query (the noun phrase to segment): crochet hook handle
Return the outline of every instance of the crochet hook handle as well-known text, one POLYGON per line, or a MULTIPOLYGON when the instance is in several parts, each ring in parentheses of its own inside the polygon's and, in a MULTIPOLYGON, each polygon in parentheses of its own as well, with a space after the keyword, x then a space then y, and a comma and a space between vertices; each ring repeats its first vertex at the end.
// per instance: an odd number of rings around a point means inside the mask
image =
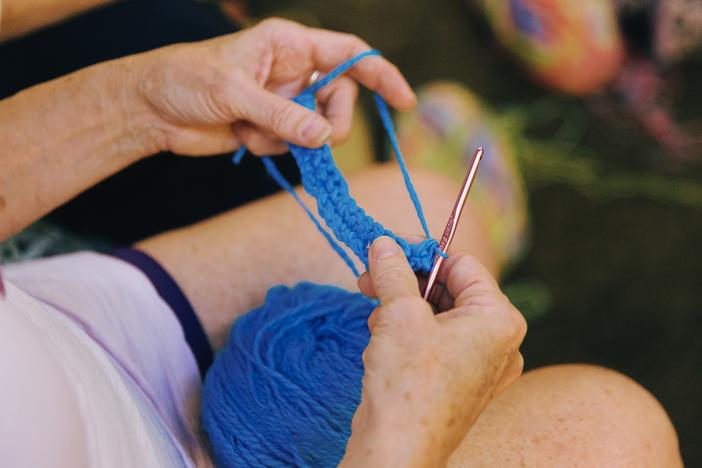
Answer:
MULTIPOLYGON (((439 248, 443 254, 446 254, 455 235, 461 215, 471 188, 477 175, 477 171, 484 154, 483 148, 479 146, 474 153, 470 167, 464 180, 461 189, 453 207, 439 244, 439 248)), ((431 302, 430 300, 439 270, 445 257, 440 255, 437 255, 429 275, 423 294, 424 299, 431 302)))

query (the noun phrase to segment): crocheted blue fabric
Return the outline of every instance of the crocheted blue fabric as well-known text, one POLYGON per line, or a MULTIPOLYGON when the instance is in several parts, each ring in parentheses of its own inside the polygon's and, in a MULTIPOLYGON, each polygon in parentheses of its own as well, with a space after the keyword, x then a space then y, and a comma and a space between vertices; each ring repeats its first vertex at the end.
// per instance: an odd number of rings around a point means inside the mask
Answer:
MULTIPOLYGON (((347 245, 367 268, 368 261, 367 254, 369 245, 378 237, 384 235, 393 238, 403 249, 414 271, 428 272, 431 268, 435 255, 440 253, 437 242, 431 238, 419 199, 413 186, 396 138, 391 116, 386 103, 379 95, 375 94, 375 102, 384 127, 388 135, 397 161, 403 174, 405 184, 427 239, 417 244, 410 243, 385 228, 365 212, 350 195, 347 183, 335 163, 329 146, 325 145, 319 148, 306 148, 288 143, 289 148, 301 173, 302 184, 306 192, 316 199, 318 213, 337 239, 347 245)), ((304 90, 293 101, 311 110, 315 110, 316 104, 315 93, 363 59, 381 54, 374 49, 360 54, 339 66, 321 79, 304 90)), ((293 189, 276 168, 274 162, 268 158, 263 158, 266 168, 273 178, 286 190, 293 195, 328 241, 357 276, 358 272, 352 261, 323 228, 313 214, 295 194, 293 189)), ((241 147, 234 157, 234 161, 238 163, 244 155, 245 149, 241 147)))

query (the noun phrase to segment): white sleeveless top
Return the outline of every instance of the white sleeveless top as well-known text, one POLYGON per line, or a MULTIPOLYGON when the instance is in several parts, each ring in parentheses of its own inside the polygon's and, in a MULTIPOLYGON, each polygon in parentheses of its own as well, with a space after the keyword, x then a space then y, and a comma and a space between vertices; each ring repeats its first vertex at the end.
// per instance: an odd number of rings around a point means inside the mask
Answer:
POLYGON ((210 466, 197 434, 199 398, 201 381, 194 358, 185 340, 179 322, 143 273, 135 267, 111 257, 90 253, 82 253, 3 267, 6 296, 0 299, 0 467, 93 467, 97 468, 210 466))

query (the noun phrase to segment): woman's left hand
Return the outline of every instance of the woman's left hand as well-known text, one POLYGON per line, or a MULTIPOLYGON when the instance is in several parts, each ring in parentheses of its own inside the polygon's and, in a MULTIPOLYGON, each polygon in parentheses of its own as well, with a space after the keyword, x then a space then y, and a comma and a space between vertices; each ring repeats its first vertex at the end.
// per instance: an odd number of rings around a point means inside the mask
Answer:
POLYGON ((138 95, 151 116, 148 135, 151 140, 153 152, 167 151, 187 155, 217 154, 232 151, 242 144, 257 155, 276 154, 286 152, 285 140, 306 147, 318 147, 329 140, 336 142, 346 137, 350 130, 353 108, 357 93, 357 81, 378 92, 393 106, 401 110, 410 109, 415 103, 415 96, 398 69, 383 57, 371 57, 361 62, 345 75, 318 92, 319 115, 289 101, 308 84, 314 71, 324 73, 357 54, 370 49, 369 45, 352 35, 310 28, 286 20, 272 19, 239 33, 202 42, 167 47, 131 58, 136 62, 138 95))

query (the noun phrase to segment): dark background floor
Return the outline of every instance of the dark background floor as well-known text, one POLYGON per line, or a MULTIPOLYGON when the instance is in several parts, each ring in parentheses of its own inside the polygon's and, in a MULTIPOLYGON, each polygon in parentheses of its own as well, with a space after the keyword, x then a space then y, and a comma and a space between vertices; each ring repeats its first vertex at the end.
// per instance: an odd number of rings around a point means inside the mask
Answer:
MULTIPOLYGON (((528 368, 563 362, 587 362, 607 366, 627 374, 649 389, 667 409, 678 431, 686 466, 702 466, 702 337, 702 261, 698 253, 702 232, 702 154, 691 154, 698 162, 671 165, 669 157, 634 124, 616 124, 591 112, 591 101, 556 96, 526 79, 505 53, 496 48, 487 25, 458 0, 336 0, 280 0, 253 7, 253 15, 281 14, 306 22, 358 34, 393 60, 415 86, 439 78, 459 79, 499 110, 531 109, 534 104, 546 102, 575 121, 577 150, 570 155, 566 150, 555 167, 541 168, 538 158, 523 162, 530 193, 532 240, 528 255, 505 280, 505 285, 535 285, 550 296, 550 307, 532 320, 523 350, 528 368), (583 180, 575 174, 584 166, 599 170, 583 180)), ((702 57, 688 61, 678 69, 675 110, 684 120, 702 119, 702 95, 697 91, 702 73, 702 57)))

